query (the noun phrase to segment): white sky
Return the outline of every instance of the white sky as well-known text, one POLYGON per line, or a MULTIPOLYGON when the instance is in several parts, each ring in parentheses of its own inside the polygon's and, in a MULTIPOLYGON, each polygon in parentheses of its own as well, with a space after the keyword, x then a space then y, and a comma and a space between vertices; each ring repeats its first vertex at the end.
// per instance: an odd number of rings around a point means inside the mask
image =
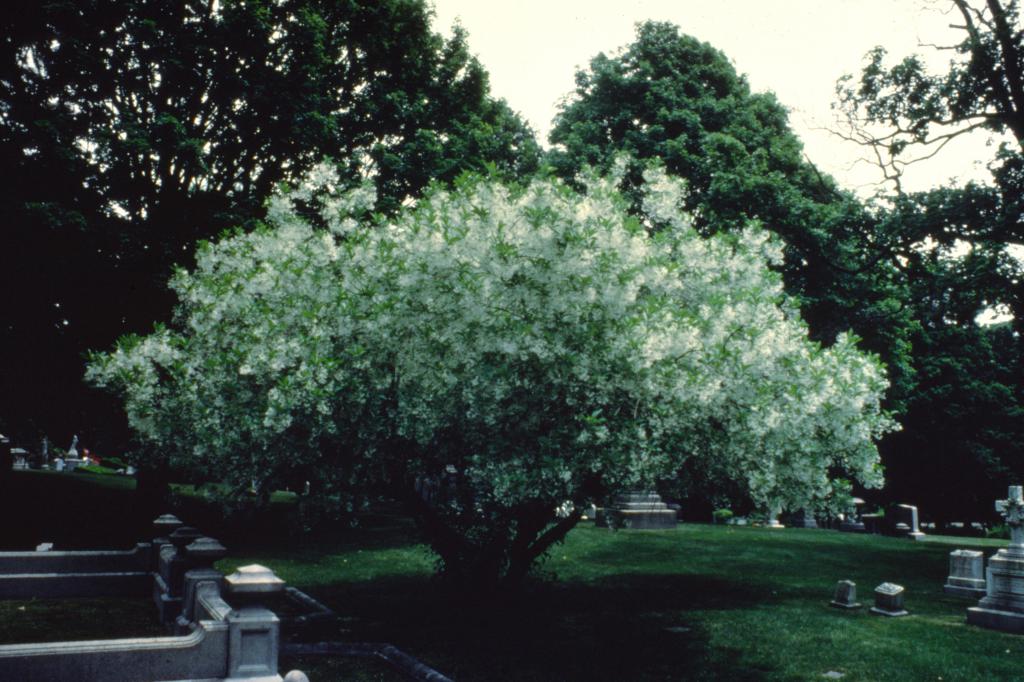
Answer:
MULTIPOLYGON (((559 101, 574 89, 574 74, 600 52, 611 54, 635 40, 634 24, 649 19, 670 21, 689 34, 723 51, 748 78, 753 91, 773 91, 790 111, 790 125, 803 141, 808 157, 824 171, 836 177, 840 183, 863 194, 871 194, 880 178, 879 170, 858 161, 864 150, 821 129, 832 125, 835 81, 844 73, 859 74, 864 55, 875 45, 885 45, 892 61, 918 51, 940 72, 950 57, 918 43, 951 43, 959 40, 959 32, 948 28, 959 16, 944 13, 952 3, 911 0, 625 0, 434 0, 436 30, 447 35, 456 19, 468 30, 470 47, 491 75, 491 93, 504 99, 531 124, 544 145, 559 101)), ((948 145, 934 161, 911 166, 904 177, 904 190, 916 190, 947 183, 951 179, 986 178, 985 162, 993 156, 994 148, 985 146, 984 134, 948 145)))

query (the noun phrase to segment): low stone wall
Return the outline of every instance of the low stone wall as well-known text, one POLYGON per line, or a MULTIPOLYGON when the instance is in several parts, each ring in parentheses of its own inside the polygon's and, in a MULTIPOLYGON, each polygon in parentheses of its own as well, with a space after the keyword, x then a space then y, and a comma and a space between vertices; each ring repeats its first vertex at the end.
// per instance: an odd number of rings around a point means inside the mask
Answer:
POLYGON ((152 547, 152 543, 138 543, 133 549, 125 551, 51 551, 0 552, 0 575, 5 574, 93 573, 120 573, 150 570, 152 547))
POLYGON ((0 599, 61 598, 112 596, 143 597, 150 592, 152 581, 150 569, 154 547, 149 543, 138 543, 134 549, 126 551, 60 551, 0 552, 0 599))
POLYGON ((282 680, 277 671, 280 642, 280 622, 276 615, 258 603, 261 599, 283 591, 284 583, 268 569, 255 565, 241 568, 234 574, 216 579, 204 570, 186 576, 188 601, 184 609, 196 620, 179 622, 182 635, 165 637, 6 645, 0 646, 0 680, 103 682, 144 682, 202 680, 248 680, 252 682, 278 682, 282 680), (224 588, 234 604, 234 608, 220 595, 224 588))
POLYGON ((0 599, 66 598, 120 596, 131 598, 143 598, 150 593, 153 580, 152 575, 147 572, 113 573, 61 573, 39 574, 14 574, 0 575, 0 599))
POLYGON ((0 679, 46 681, 75 680, 93 682, 133 682, 200 679, 222 679, 227 677, 227 655, 229 626, 222 622, 205 622, 188 636, 9 645, 0 646, 0 679))
POLYGON ((53 598, 109 595, 133 597, 153 596, 160 619, 174 634, 166 637, 0 645, 0 680, 102 682, 215 681, 282 682, 277 670, 280 645, 280 621, 274 613, 260 605, 261 600, 285 592, 284 582, 263 566, 247 566, 226 577, 212 567, 215 561, 227 553, 222 545, 168 515, 155 521, 156 539, 127 551, 54 552, 50 551, 0 553, 0 598, 53 598))

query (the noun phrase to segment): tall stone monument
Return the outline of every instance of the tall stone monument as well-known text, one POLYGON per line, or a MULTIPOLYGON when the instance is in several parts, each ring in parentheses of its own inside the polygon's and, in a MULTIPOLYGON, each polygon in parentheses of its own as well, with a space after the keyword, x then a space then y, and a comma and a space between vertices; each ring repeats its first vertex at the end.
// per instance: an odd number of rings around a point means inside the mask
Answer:
POLYGON ((1024 493, 1021 485, 1009 486, 1007 500, 996 501, 996 508, 1005 518, 1011 534, 1010 546, 1000 550, 989 560, 986 572, 986 594, 975 607, 967 608, 967 622, 979 626, 1015 633, 1024 633, 1024 493))

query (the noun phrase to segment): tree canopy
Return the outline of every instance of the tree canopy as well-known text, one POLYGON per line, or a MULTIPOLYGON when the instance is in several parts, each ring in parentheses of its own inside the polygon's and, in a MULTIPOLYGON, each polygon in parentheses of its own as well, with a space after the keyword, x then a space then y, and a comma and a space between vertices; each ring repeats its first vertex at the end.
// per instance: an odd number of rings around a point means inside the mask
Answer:
POLYGON ((461 30, 446 40, 430 30, 431 13, 422 0, 323 2, 312 0, 259 0, 241 3, 80 0, 8 5, 0 45, 0 163, 5 180, 1 198, 9 214, 4 239, 3 290, 23 292, 8 302, 0 329, 0 389, 11 424, 32 418, 72 431, 82 405, 95 400, 76 391, 84 349, 107 345, 122 333, 143 331, 170 312, 172 299, 164 285, 175 263, 187 263, 195 242, 236 226, 252 225, 263 213, 263 203, 279 181, 297 178, 326 155, 334 158, 343 184, 371 178, 377 187, 380 210, 391 211, 434 179, 450 181, 465 170, 482 170, 491 165, 511 178, 535 169, 539 153, 531 132, 505 104, 489 96, 486 72, 469 53, 461 30))
POLYGON ((293 209, 321 195, 317 188, 337 183, 324 168, 309 184, 274 201, 268 227, 203 246, 193 271, 180 270, 171 284, 179 297, 176 325, 144 338, 127 339, 112 353, 94 358, 91 380, 122 391, 131 424, 146 441, 219 479, 267 491, 290 480, 310 480, 310 494, 332 494, 350 501, 376 486, 409 502, 450 577, 484 589, 518 582, 536 559, 575 524, 586 505, 619 490, 675 476, 681 469, 712 469, 740 484, 762 505, 839 507, 848 502, 849 480, 880 484, 874 440, 893 425, 879 407, 886 382, 881 364, 843 335, 829 349, 807 340, 807 331, 768 264, 779 259, 778 244, 753 224, 728 236, 701 237, 678 206, 683 185, 654 168, 645 173, 642 220, 629 214, 612 178, 587 177, 584 196, 553 180, 534 180, 521 189, 467 177, 452 191, 438 187, 392 221, 365 215, 373 200, 365 190, 324 199, 316 228, 293 209), (567 500, 572 511, 562 520, 555 513, 567 500))
POLYGON ((912 335, 914 374, 919 383, 903 419, 904 431, 889 438, 882 448, 892 493, 928 506, 939 521, 991 515, 990 497, 1024 473, 1021 463, 1024 405, 1024 235, 1022 212, 1024 153, 1024 37, 1018 2, 952 0, 950 8, 963 37, 957 44, 934 46, 951 54, 946 71, 931 74, 917 55, 888 66, 883 48, 873 49, 859 78, 847 76, 837 86, 845 128, 840 134, 867 147, 894 191, 887 199, 876 244, 886 252, 909 288, 904 304, 918 323, 912 335), (990 165, 992 182, 940 187, 927 192, 904 193, 901 178, 907 166, 940 153, 952 139, 978 131, 1004 136, 990 165), (1009 318, 997 326, 979 322, 979 316, 994 311, 1009 318))

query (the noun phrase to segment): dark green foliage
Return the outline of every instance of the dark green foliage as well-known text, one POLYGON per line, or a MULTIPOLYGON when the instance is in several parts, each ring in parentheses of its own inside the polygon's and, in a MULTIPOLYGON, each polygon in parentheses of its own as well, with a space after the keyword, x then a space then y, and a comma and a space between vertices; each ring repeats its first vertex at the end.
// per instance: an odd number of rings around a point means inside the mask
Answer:
POLYGON ((887 67, 883 48, 873 50, 858 81, 846 76, 836 89, 849 126, 847 136, 876 151, 881 169, 896 189, 878 232, 910 289, 905 303, 918 324, 912 337, 913 365, 918 386, 904 418, 904 431, 883 442, 882 452, 892 497, 919 503, 927 516, 945 520, 992 517, 991 500, 1024 475, 1024 261, 1011 248, 1024 246, 1024 41, 1018 0, 952 0, 952 12, 963 39, 950 50, 953 57, 944 73, 930 74, 916 55, 887 67), (991 165, 992 184, 937 188, 929 192, 904 195, 900 182, 903 171, 913 160, 936 154, 949 140, 978 129, 1005 135, 991 165), (980 312, 993 308, 1013 315, 1007 323, 984 328, 975 321, 980 312))
POLYGON ((188 261, 195 242, 234 226, 251 226, 261 217, 264 199, 278 182, 295 178, 326 155, 336 159, 344 178, 375 177, 382 210, 389 211, 434 179, 449 181, 464 171, 490 169, 509 177, 535 169, 539 151, 530 131, 504 102, 489 97, 486 72, 469 53, 462 31, 447 41, 430 30, 430 11, 422 0, 163 2, 155 0, 64 0, 7 4, 0 40, 0 198, 5 210, 0 290, 11 293, 0 316, 0 408, 14 428, 26 434, 46 426, 59 441, 79 430, 85 442, 108 451, 92 432, 116 431, 108 399, 79 389, 84 349, 107 348, 122 333, 147 331, 154 319, 167 319, 172 301, 165 285, 174 264, 188 261))
POLYGON ((912 500, 937 521, 993 517, 991 501, 1024 475, 1024 403, 1021 399, 1021 340, 1010 322, 983 327, 975 319, 987 306, 1005 299, 1004 273, 1016 267, 1002 246, 984 237, 986 218, 998 202, 992 188, 970 186, 959 189, 944 188, 921 194, 898 197, 888 220, 900 229, 907 243, 898 256, 910 289, 907 305, 918 322, 912 338, 916 388, 903 419, 903 432, 891 435, 881 449, 887 472, 889 497, 899 500, 912 500))

